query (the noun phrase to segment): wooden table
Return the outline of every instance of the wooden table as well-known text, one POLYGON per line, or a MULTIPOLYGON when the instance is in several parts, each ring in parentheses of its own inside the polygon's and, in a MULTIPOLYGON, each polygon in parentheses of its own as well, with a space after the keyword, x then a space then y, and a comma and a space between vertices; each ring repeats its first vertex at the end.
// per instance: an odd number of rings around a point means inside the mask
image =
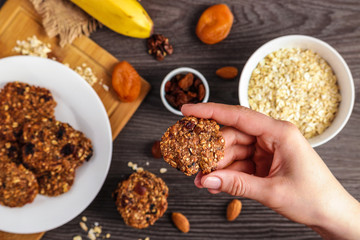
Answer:
MULTIPOLYGON (((159 63, 147 54, 145 40, 128 38, 103 28, 91 35, 92 39, 116 57, 130 62, 147 81, 151 83, 152 89, 138 110, 114 142, 112 163, 106 182, 95 200, 82 214, 63 226, 45 233, 43 239, 59 240, 70 239, 74 236, 83 233, 79 225, 82 216, 86 216, 89 223, 97 222, 103 227, 103 231, 112 235, 111 239, 143 239, 148 236, 151 240, 160 239, 312 239, 320 238, 313 231, 302 225, 290 221, 271 210, 252 200, 242 199, 243 209, 239 218, 234 222, 226 222, 225 213, 227 204, 233 197, 226 194, 211 195, 205 190, 198 190, 193 183, 193 177, 187 177, 171 167, 161 159, 154 159, 150 152, 153 141, 159 139, 165 130, 180 118, 166 110, 162 104, 159 95, 160 84, 165 75, 174 68, 185 66, 192 67, 200 71, 208 79, 211 91, 209 100, 213 102, 232 104, 239 104, 238 95, 238 80, 224 81, 215 76, 215 69, 227 65, 232 65, 242 69, 246 61, 254 51, 264 43, 279 36, 291 34, 303 34, 313 36, 325 41, 331 45, 344 57, 353 74, 357 98, 351 118, 344 129, 332 140, 316 149, 337 178, 356 199, 360 200, 360 92, 360 3, 356 0, 316 0, 282 1, 224 0, 230 7, 236 18, 229 37, 221 43, 211 46, 201 43, 194 33, 196 24, 201 12, 209 6, 219 2, 213 1, 193 1, 189 0, 175 1, 146 0, 141 2, 155 23, 155 32, 163 34, 169 38, 174 47, 174 54, 159 63), (138 230, 126 226, 117 212, 111 195, 118 182, 126 178, 132 171, 127 165, 130 160, 148 170, 161 176, 169 186, 170 191, 168 211, 155 225, 143 230, 138 230), (187 216, 191 224, 191 231, 187 234, 182 234, 171 224, 170 215, 174 211, 179 211, 187 216), (167 173, 161 175, 158 170, 164 167, 168 169, 167 173)), ((0 0, 0 6, 6 1, 0 0)))

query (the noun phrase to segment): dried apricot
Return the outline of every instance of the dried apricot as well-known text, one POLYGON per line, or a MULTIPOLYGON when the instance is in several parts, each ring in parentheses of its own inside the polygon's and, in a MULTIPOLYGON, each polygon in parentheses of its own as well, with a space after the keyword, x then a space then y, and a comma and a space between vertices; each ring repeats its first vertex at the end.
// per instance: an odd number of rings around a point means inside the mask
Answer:
POLYGON ((231 11, 227 5, 223 4, 218 4, 210 7, 205 10, 200 17, 196 27, 196 34, 203 43, 210 44, 214 44, 219 42, 225 39, 228 35, 232 26, 233 22, 233 15, 231 11))
POLYGON ((141 78, 140 76, 130 63, 126 61, 122 61, 117 64, 114 68, 112 75, 112 85, 115 91, 119 97, 121 101, 127 102, 131 102, 137 99, 140 93, 141 87, 141 78))
POLYGON ((216 75, 224 79, 231 79, 235 78, 238 74, 238 69, 235 67, 229 66, 225 66, 227 67, 218 68, 220 69, 216 70, 216 75))

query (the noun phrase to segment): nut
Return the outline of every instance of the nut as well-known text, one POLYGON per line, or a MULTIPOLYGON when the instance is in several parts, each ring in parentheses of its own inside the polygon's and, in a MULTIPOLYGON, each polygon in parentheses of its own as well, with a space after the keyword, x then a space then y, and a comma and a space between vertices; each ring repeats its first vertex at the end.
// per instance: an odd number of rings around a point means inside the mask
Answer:
POLYGON ((189 232, 190 228, 190 225, 188 219, 182 214, 178 212, 173 212, 172 215, 172 220, 174 224, 178 229, 184 233, 185 233, 189 232))
POLYGON ((156 60, 161 61, 165 58, 166 55, 171 55, 173 52, 173 48, 171 44, 170 46, 169 39, 164 36, 160 34, 155 34, 148 38, 147 41, 148 53, 156 58, 156 60))
POLYGON ((216 70, 216 75, 220 77, 220 78, 227 79, 231 79, 235 78, 238 74, 238 69, 235 67, 229 66, 225 66, 227 67, 218 68, 220 69, 216 70))
POLYGON ((228 204, 227 211, 227 220, 229 221, 233 221, 237 218, 240 213, 242 208, 242 204, 240 200, 236 199, 234 199, 228 204))

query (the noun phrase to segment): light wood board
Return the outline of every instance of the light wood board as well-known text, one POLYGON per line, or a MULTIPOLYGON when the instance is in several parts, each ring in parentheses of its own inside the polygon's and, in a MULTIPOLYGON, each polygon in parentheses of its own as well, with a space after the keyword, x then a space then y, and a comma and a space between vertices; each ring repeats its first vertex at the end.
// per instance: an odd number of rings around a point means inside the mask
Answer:
MULTIPOLYGON (((95 83, 93 87, 102 101, 108 114, 112 130, 113 139, 115 139, 121 130, 129 120, 150 90, 150 84, 143 79, 140 96, 134 102, 126 103, 120 101, 111 87, 111 75, 114 65, 120 61, 113 56, 90 39, 84 36, 77 39, 72 43, 62 48, 58 45, 59 38, 48 38, 41 24, 41 18, 35 11, 31 3, 27 0, 8 0, 0 10, 0 58, 16 55, 12 50, 16 44, 16 40, 25 40, 29 37, 35 35, 42 41, 51 44, 52 53, 60 62, 67 63, 73 68, 84 63, 91 68, 97 77, 111 89, 107 91, 99 84, 95 83)), ((22 240, 26 239, 33 240, 37 240, 41 238, 44 233, 24 235, 11 234, 0 232, 0 240, 22 240)))

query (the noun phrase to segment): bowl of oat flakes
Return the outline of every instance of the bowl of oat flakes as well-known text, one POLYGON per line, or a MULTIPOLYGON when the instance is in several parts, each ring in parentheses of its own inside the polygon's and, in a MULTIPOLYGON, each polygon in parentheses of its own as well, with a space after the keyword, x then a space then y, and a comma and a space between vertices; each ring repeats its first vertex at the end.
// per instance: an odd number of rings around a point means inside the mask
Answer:
POLYGON ((254 52, 245 65, 240 77, 239 90, 239 99, 241 105, 263 113, 274 118, 289 121, 296 125, 302 133, 308 140, 312 147, 322 145, 337 135, 347 123, 353 108, 355 97, 353 78, 347 64, 338 52, 328 44, 313 37, 301 35, 289 35, 274 39, 266 43, 254 52))

